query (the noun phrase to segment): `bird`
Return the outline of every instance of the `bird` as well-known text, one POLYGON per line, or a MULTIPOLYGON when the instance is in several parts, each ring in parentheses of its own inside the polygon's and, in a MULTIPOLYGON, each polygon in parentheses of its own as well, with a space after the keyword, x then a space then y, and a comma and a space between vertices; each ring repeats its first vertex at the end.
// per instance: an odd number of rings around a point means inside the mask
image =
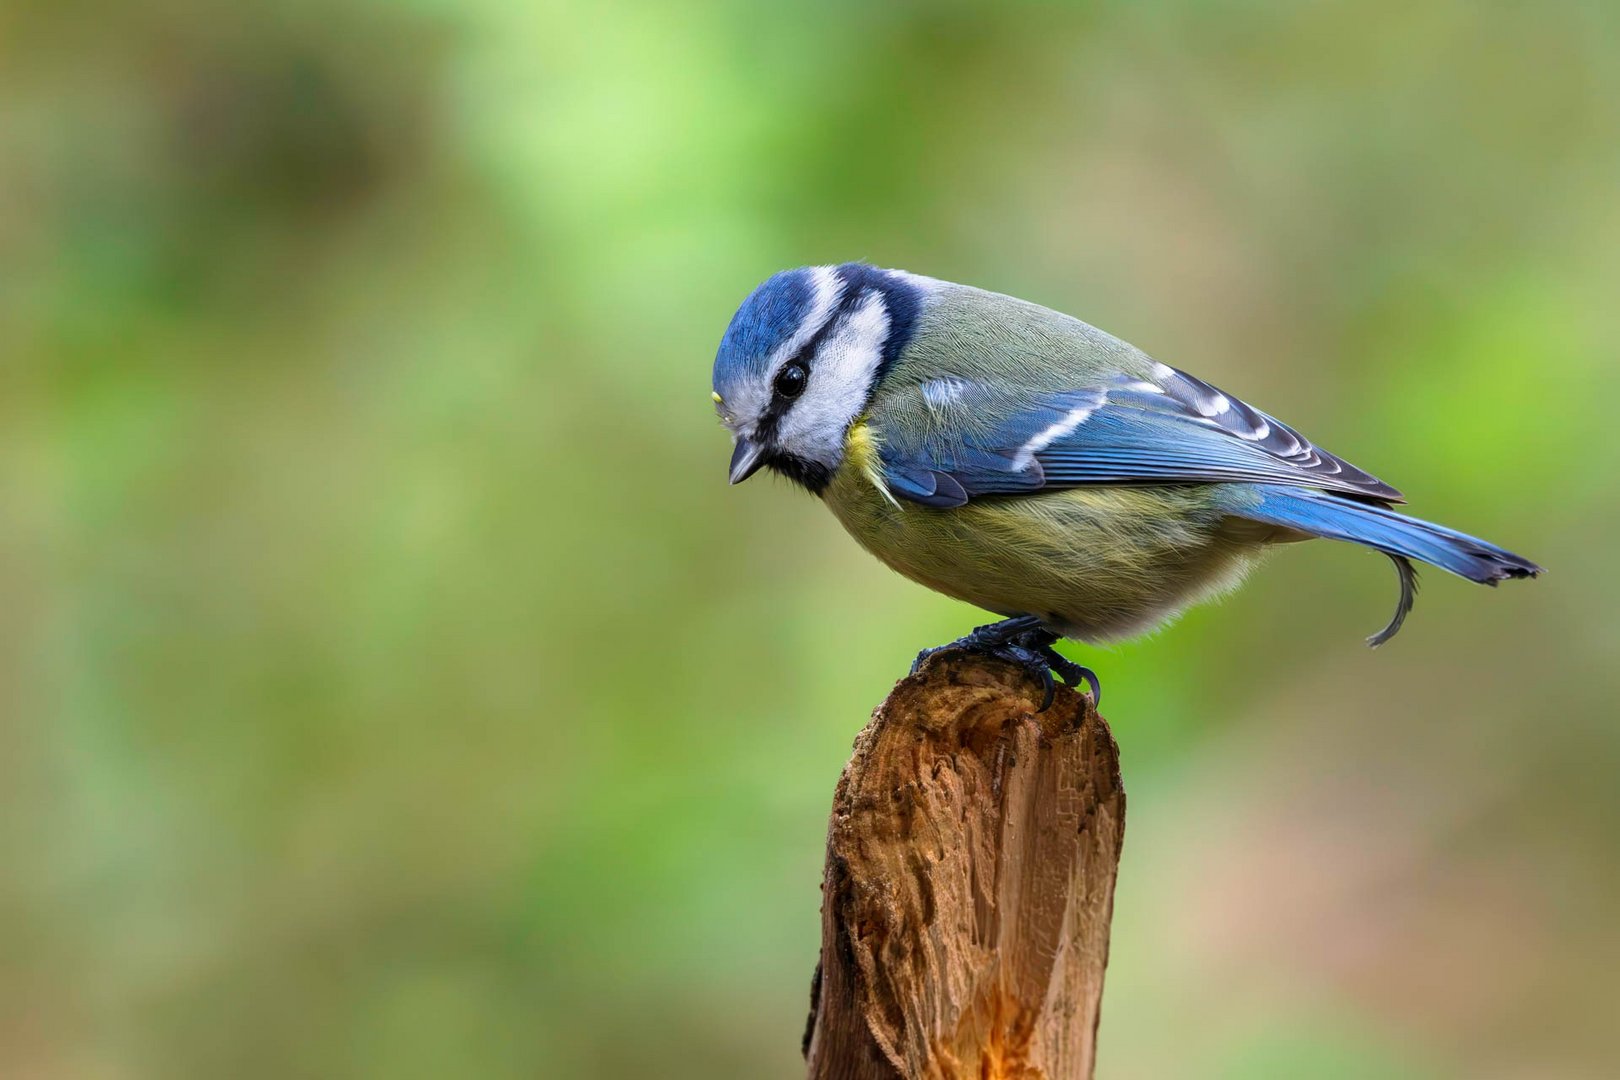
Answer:
POLYGON ((908 579, 1002 617, 943 647, 922 650, 912 668, 944 649, 966 649, 1010 660, 1040 678, 1045 709, 1053 699, 1053 674, 1101 699, 1098 675, 1055 650, 1059 638, 1100 646, 1149 632, 1194 604, 1232 591, 1272 545, 1322 538, 1363 545, 1387 556, 1397 572, 1399 594, 1393 617, 1367 643, 1380 646, 1398 632, 1415 602, 1418 561, 1482 584, 1537 576, 1543 568, 1494 544, 1400 512, 1401 492, 1236 397, 1074 317, 1007 295, 902 271, 854 262, 784 270, 768 278, 743 300, 722 336, 713 367, 711 400, 733 440, 728 479, 734 485, 767 468, 819 497, 862 548, 908 579))

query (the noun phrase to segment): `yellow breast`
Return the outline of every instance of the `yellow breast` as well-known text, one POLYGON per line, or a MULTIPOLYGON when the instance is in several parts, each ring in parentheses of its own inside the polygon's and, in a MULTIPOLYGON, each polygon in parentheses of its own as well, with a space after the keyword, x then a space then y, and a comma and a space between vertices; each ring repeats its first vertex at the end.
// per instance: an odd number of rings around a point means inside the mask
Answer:
POLYGON ((933 508, 893 497, 883 479, 879 436, 862 417, 849 429, 843 463, 822 495, 827 506, 861 545, 896 571, 932 589, 1004 615, 1037 614, 1068 635, 1084 641, 1108 641, 1140 631, 1196 599, 1233 585, 1247 565, 1250 545, 1229 534, 1207 486, 1060 488, 1018 496, 978 498, 959 508, 933 508))

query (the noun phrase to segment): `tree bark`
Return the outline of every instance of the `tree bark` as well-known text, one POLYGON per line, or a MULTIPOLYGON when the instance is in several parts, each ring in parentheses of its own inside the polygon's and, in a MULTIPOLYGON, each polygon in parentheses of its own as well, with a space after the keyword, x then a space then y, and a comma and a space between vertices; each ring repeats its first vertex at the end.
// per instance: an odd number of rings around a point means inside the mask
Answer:
POLYGON ((1088 697, 1060 687, 1051 708, 1040 713, 1041 687, 1015 666, 954 651, 934 657, 919 673, 900 682, 858 737, 836 791, 829 827, 822 904, 822 943, 805 1049, 811 1080, 956 1080, 1067 1080, 1091 1077, 1125 807, 1116 743, 1088 697))

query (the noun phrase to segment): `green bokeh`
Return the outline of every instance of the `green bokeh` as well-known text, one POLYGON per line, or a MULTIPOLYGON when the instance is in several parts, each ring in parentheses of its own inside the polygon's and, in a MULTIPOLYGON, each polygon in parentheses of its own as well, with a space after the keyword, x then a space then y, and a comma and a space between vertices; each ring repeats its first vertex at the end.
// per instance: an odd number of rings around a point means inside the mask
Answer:
POLYGON ((730 313, 755 282, 782 266, 860 258, 1011 292, 1078 314, 1254 401, 1408 492, 1415 510, 1522 550, 1552 572, 1490 593, 1432 573, 1407 630, 1376 654, 1359 644, 1388 614, 1396 586, 1381 559, 1326 543, 1281 552, 1245 591, 1139 644, 1087 655, 1106 681, 1132 799, 1102 1045, 1106 1077, 1612 1076, 1620 946, 1620 580, 1614 569, 1620 517, 1620 9, 1609 3, 704 4, 467 2, 235 4, 13 1, 0 12, 0 919, 0 1076, 66 1078, 794 1076, 815 950, 824 813, 854 733, 917 648, 959 635, 978 614, 889 575, 785 483, 724 484, 728 446, 708 404, 708 363, 730 313))

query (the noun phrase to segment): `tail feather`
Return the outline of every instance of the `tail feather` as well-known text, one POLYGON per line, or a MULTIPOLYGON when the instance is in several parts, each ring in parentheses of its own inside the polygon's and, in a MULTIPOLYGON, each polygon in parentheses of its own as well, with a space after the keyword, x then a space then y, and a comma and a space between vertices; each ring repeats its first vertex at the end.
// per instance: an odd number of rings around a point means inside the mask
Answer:
POLYGON ((1253 485, 1259 500, 1241 511, 1242 517, 1316 536, 1361 544, 1385 553, 1395 565, 1402 589, 1399 604, 1390 624, 1367 640, 1376 647, 1394 636, 1412 607, 1416 591, 1416 573, 1410 559, 1431 564, 1475 582, 1492 585, 1504 579, 1535 577, 1543 569, 1527 559, 1475 537, 1371 503, 1354 501, 1316 490, 1272 485, 1253 485))
POLYGON ((1384 628, 1366 639, 1369 646, 1376 648, 1391 639, 1400 629, 1414 605, 1418 584, 1417 572, 1411 561, 1404 556, 1386 553, 1396 569, 1400 585, 1400 594, 1395 612, 1390 621, 1384 628))

